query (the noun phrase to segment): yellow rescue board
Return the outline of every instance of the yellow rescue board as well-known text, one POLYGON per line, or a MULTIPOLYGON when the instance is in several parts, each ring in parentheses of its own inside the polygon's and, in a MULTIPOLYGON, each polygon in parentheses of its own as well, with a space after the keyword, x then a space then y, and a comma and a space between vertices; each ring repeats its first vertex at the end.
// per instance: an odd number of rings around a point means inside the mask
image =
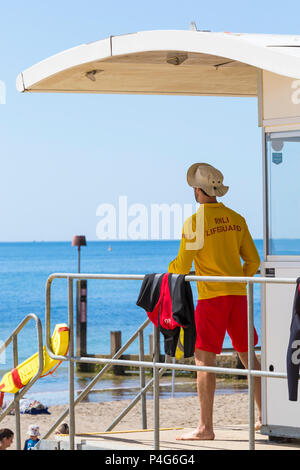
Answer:
POLYGON ((175 357, 178 361, 179 360, 184 356, 184 332, 183 328, 180 328, 180 332, 178 341, 175 353, 175 357))
MULTIPOLYGON (((19 391, 23 387, 35 376, 38 371, 39 365, 39 359, 38 352, 4 375, 0 383, 0 392, 15 393, 19 391)), ((52 351, 57 355, 64 356, 67 354, 69 345, 69 329, 66 324, 56 324, 51 340, 52 351)), ((57 365, 58 365, 60 361, 52 359, 47 353, 44 345, 43 350, 43 366, 44 364, 42 375, 43 375, 50 371, 57 365)))

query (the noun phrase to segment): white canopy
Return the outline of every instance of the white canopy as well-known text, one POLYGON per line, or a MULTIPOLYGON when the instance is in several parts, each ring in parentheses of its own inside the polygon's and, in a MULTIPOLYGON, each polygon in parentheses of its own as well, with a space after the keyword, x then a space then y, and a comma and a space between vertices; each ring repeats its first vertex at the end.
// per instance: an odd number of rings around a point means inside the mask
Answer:
POLYGON ((169 30, 171 31, 149 31, 119 36, 114 36, 67 50, 40 62, 21 73, 17 78, 17 89, 21 92, 50 92, 156 94, 194 95, 235 96, 257 96, 257 70, 265 70, 291 78, 300 78, 300 36, 256 34, 169 30))

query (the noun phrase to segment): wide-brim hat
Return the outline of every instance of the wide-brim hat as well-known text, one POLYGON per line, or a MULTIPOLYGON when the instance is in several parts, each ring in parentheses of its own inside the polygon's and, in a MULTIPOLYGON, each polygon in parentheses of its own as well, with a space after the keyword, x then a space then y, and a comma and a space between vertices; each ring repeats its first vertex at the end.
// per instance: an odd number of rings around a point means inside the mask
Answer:
POLYGON ((222 173, 211 165, 206 163, 195 163, 188 169, 187 176, 187 181, 190 186, 194 188, 199 188, 203 190, 207 195, 212 197, 214 196, 223 197, 227 192, 230 187, 223 184, 224 177, 222 173))
POLYGON ((35 425, 30 425, 28 428, 27 435, 36 436, 40 436, 39 426, 35 425))

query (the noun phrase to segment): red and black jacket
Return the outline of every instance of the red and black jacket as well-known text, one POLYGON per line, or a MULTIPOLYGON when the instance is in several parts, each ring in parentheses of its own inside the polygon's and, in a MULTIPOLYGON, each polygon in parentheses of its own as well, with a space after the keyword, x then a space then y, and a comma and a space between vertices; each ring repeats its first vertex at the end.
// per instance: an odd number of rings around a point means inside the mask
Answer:
POLYGON ((196 331, 194 315, 194 307, 192 291, 190 283, 185 281, 185 275, 180 275, 167 273, 163 274, 154 274, 145 275, 136 304, 145 309, 149 318, 160 330, 164 337, 165 354, 175 358, 175 354, 180 332, 180 327, 184 328, 184 357, 186 358, 194 355, 196 336, 196 331))

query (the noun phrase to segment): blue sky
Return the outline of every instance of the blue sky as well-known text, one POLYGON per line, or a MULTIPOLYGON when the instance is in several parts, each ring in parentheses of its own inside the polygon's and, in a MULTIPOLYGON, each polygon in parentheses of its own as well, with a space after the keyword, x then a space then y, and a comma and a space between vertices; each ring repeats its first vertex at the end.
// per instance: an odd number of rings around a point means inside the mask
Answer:
POLYGON ((50 3, 29 0, 25 3, 18 0, 1 4, 0 53, 1 60, 0 79, 6 86, 6 105, 0 105, 1 169, 0 176, 1 222, 0 241, 70 240, 74 234, 85 234, 89 240, 96 240, 97 207, 104 203, 117 205, 119 195, 127 195, 129 204, 175 203, 184 204, 193 203, 193 192, 186 184, 186 169, 195 161, 207 161, 221 169, 230 188, 223 201, 245 216, 253 236, 258 239, 262 234, 261 132, 257 125, 257 99, 200 97, 51 94, 21 94, 16 91, 15 80, 18 73, 49 56, 74 46, 115 35, 145 30, 166 29, 189 29, 190 21, 195 21, 198 29, 254 33, 299 34, 300 4, 296 1, 214 1, 136 1, 54 0, 50 3))

